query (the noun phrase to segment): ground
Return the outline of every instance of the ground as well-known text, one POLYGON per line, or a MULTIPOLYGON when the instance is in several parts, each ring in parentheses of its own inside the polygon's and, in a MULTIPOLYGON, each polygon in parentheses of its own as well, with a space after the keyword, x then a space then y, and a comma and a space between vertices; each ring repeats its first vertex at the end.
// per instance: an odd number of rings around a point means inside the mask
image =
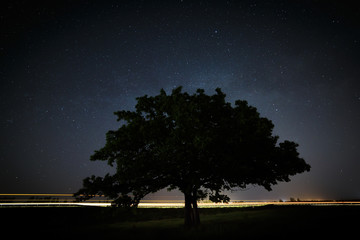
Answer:
POLYGON ((200 209, 201 221, 201 226, 196 229, 187 230, 183 226, 183 218, 184 210, 180 208, 144 208, 129 210, 111 208, 89 207, 52 207, 0 208, 2 234, 8 233, 12 236, 37 236, 37 238, 66 237, 72 236, 98 238, 108 237, 126 239, 164 239, 222 239, 235 237, 239 239, 262 239, 266 238, 279 239, 309 239, 340 238, 345 239, 357 236, 360 213, 360 206, 276 206, 269 205, 265 206, 245 208, 206 208, 200 209))

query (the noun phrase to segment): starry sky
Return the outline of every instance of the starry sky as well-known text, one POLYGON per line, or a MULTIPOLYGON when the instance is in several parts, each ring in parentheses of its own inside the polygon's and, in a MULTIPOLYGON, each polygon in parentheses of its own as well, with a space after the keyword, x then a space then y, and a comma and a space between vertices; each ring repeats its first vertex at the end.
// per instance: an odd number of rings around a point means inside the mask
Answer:
MULTIPOLYGON (((227 95, 227 100, 232 103, 238 99, 246 100, 260 112, 261 116, 271 119, 275 125, 274 134, 281 136, 279 141, 288 140, 299 142, 299 153, 312 167, 310 172, 293 177, 291 182, 277 185, 271 193, 259 187, 249 186, 246 190, 230 193, 233 199, 325 198, 329 199, 360 198, 360 78, 360 10, 353 1, 272 1, 199 1, 189 0, 167 1, 64 1, 39 2, 33 1, 2 1, 0 9, 0 91, 0 193, 73 193, 81 187, 82 179, 93 174, 101 176, 113 170, 103 162, 89 162, 90 155, 105 144, 105 132, 119 127, 113 112, 119 110, 133 110, 138 96, 158 94, 162 87, 168 92, 181 84, 188 93, 194 93, 197 88, 203 88, 207 94, 215 94, 215 88, 220 87, 227 95)), ((159 192, 175 197, 180 193, 159 192)))

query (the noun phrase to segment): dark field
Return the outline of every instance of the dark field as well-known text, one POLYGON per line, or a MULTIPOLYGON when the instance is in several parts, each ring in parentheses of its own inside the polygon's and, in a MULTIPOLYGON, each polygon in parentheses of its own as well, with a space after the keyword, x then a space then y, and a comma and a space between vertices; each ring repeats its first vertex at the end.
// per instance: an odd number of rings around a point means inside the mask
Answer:
POLYGON ((249 208, 200 208, 201 226, 196 229, 186 230, 183 226, 183 208, 143 208, 128 210, 111 208, 89 207, 50 207, 0 208, 1 224, 1 230, 2 236, 20 237, 53 238, 61 238, 87 237, 91 239, 109 237, 120 239, 226 239, 223 237, 231 237, 231 239, 262 239, 266 238, 277 239, 323 239, 327 238, 338 239, 357 239, 360 228, 360 206, 268 206, 249 208))

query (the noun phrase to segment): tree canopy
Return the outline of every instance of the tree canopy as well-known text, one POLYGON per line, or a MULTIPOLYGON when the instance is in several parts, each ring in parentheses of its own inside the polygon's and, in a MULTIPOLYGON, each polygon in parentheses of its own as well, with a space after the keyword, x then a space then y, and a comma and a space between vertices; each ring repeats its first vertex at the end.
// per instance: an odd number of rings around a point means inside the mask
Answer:
POLYGON ((106 133, 106 145, 91 156, 92 161, 98 160, 105 161, 111 166, 117 167, 114 175, 108 174, 104 177, 91 177, 84 179, 84 187, 76 194, 85 198, 100 194, 113 198, 118 205, 127 206, 137 206, 140 200, 148 194, 165 188, 172 189, 178 189, 185 195, 185 223, 189 225, 198 224, 199 220, 196 201, 209 196, 210 200, 216 202, 230 200, 227 196, 223 194, 224 190, 243 188, 250 184, 262 186, 269 191, 277 182, 290 182, 290 176, 310 170, 310 166, 300 157, 297 150, 298 144, 290 141, 278 142, 278 136, 273 135, 274 124, 268 119, 260 116, 256 108, 248 105, 247 101, 237 100, 233 106, 225 100, 226 95, 218 87, 215 95, 206 95, 203 89, 199 89, 192 95, 182 91, 182 87, 178 87, 169 95, 162 89, 159 95, 138 97, 135 111, 119 111, 114 113, 117 117, 120 124, 119 129, 106 133))

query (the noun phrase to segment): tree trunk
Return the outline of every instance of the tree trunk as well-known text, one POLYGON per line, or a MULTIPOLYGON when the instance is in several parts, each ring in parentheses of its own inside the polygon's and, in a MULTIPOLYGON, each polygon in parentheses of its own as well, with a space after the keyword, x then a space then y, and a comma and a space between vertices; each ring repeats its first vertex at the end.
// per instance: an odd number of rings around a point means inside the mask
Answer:
POLYGON ((192 202, 193 208, 194 226, 198 226, 200 223, 200 218, 198 209, 197 200, 197 192, 196 189, 193 193, 192 202))
POLYGON ((185 195, 185 219, 184 223, 187 228, 190 228, 198 226, 200 223, 199 210, 198 212, 197 199, 196 192, 194 191, 195 194, 187 193, 183 194, 185 195))
POLYGON ((185 194, 185 226, 191 228, 193 226, 194 218, 194 217, 191 204, 192 204, 191 199, 191 194, 185 194))

